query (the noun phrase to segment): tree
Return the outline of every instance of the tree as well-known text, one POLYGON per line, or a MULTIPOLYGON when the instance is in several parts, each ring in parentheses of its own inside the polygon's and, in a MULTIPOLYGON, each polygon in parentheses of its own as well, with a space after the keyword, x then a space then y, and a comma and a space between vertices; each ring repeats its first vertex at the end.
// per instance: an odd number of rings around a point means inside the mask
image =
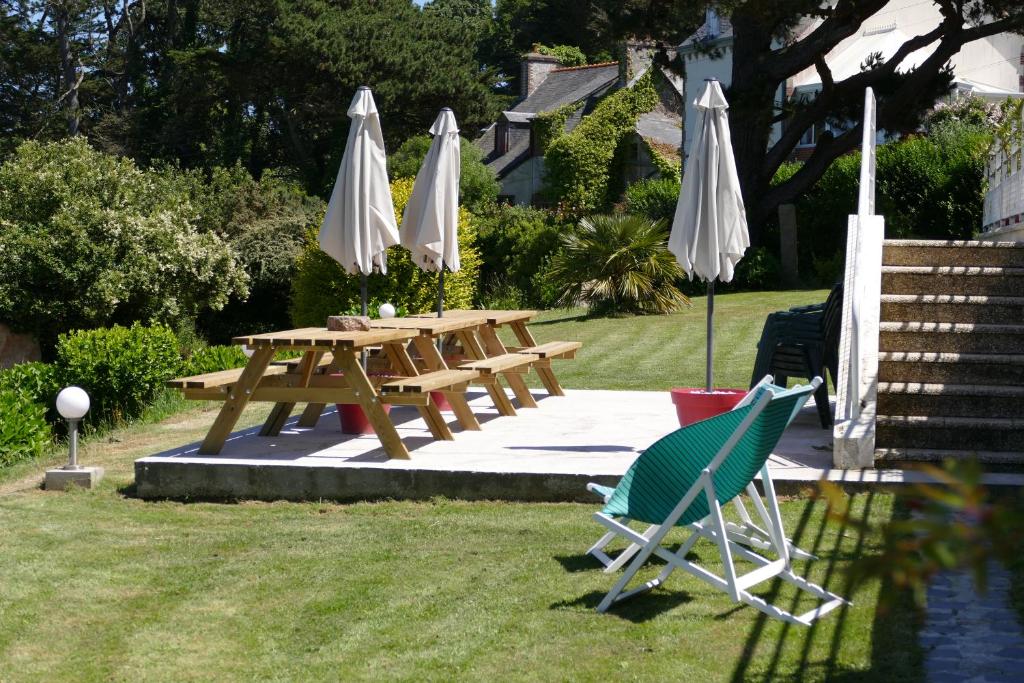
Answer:
MULTIPOLYGON (((500 186, 493 171, 482 162, 483 154, 479 147, 460 135, 460 203, 473 213, 479 213, 496 201, 500 186)), ((393 181, 400 178, 415 178, 432 143, 432 138, 425 134, 411 137, 388 156, 389 175, 393 181)))
POLYGON ((858 146, 862 133, 862 101, 865 88, 872 87, 878 96, 877 127, 893 132, 917 129, 923 116, 950 86, 949 61, 966 43, 1006 31, 1024 30, 1024 8, 1014 0, 933 0, 943 14, 939 26, 907 40, 890 59, 870 58, 861 72, 836 82, 823 57, 844 39, 860 30, 864 23, 883 9, 889 0, 839 0, 830 8, 820 9, 817 0, 792 0, 778 3, 735 2, 730 13, 734 34, 733 74, 727 93, 730 102, 729 121, 741 184, 755 240, 758 235, 756 229, 780 204, 790 202, 813 186, 835 159, 858 146), (820 137, 811 157, 786 181, 772 186, 773 175, 791 154, 805 130, 819 122, 831 119, 859 121, 857 125, 837 135, 827 132, 820 137), (781 111, 776 110, 773 98, 787 78, 811 66, 816 68, 824 86, 817 97, 781 111), (797 21, 804 16, 820 16, 822 21, 816 29, 794 40, 797 21), (914 69, 903 64, 912 52, 926 47, 934 51, 914 69), (787 121, 780 139, 768 145, 773 123, 787 121))

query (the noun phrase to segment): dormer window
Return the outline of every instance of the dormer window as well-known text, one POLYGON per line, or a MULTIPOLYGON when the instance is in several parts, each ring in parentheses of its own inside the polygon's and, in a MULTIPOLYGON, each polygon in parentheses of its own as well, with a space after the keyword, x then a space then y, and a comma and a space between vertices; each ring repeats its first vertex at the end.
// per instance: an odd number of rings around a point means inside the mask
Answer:
POLYGON ((509 126, 506 121, 502 121, 497 123, 495 131, 495 150, 498 155, 502 155, 508 152, 509 144, 508 138, 509 136, 509 126))

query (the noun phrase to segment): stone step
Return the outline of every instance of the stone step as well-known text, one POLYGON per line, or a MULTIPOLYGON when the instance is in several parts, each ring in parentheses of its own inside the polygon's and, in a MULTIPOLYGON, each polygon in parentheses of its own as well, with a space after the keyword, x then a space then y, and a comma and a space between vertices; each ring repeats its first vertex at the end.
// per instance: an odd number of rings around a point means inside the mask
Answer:
POLYGON ((910 352, 887 351, 879 353, 879 382, 902 382, 968 384, 1024 386, 1024 354, 985 354, 910 352))
POLYGON ((1024 297, 996 296, 976 296, 921 294, 884 294, 881 298, 881 320, 890 322, 899 321, 916 321, 925 320, 937 322, 982 323, 997 323, 1019 321, 1024 321, 1024 297))
POLYGON ((883 250, 883 265, 906 266, 1009 266, 1024 267, 1024 244, 1012 242, 969 241, 899 240, 885 240, 883 250))
POLYGON ((1024 267, 933 266, 912 266, 882 265, 881 294, 900 294, 961 295, 1024 296, 1024 267))
POLYGON ((898 448, 943 449, 975 451, 990 451, 1024 453, 1024 419, 983 417, 913 416, 896 416, 880 414, 876 420, 876 447, 881 449, 898 448))
POLYGON ((878 413, 889 415, 916 416, 981 417, 1024 418, 1024 387, 1019 386, 901 382, 879 382, 877 409, 878 413))
POLYGON ((947 449, 901 448, 879 448, 875 450, 876 463, 891 467, 895 463, 932 462, 942 462, 947 459, 962 459, 973 458, 982 463, 991 464, 1019 465, 1024 463, 1024 452, 990 451, 982 451, 967 449, 952 450, 947 449))
POLYGON ((926 352, 949 352, 995 354, 1024 354, 1024 325, 1004 325, 988 324, 928 322, 884 322, 879 324, 879 351, 926 352))

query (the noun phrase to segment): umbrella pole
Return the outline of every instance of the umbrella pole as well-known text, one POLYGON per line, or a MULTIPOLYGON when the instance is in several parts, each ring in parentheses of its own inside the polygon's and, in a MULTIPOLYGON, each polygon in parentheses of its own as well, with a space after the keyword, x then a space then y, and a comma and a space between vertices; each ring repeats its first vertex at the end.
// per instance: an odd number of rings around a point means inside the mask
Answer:
MULTIPOLYGON (((367 278, 366 273, 361 272, 360 277, 361 315, 365 317, 368 315, 368 301, 367 278)), ((367 370, 368 364, 368 357, 365 348, 361 352, 361 361, 364 372, 367 370)))
MULTIPOLYGON (((438 280, 437 311, 437 317, 439 318, 443 317, 444 287, 444 263, 442 259, 440 266, 438 280)), ((443 335, 438 335, 437 345, 439 353, 443 351, 443 335)))
POLYGON ((707 342, 706 359, 706 391, 711 394, 713 386, 713 355, 714 335, 713 326, 714 304, 714 289, 715 281, 711 279, 708 283, 707 296, 707 312, 706 335, 707 342))

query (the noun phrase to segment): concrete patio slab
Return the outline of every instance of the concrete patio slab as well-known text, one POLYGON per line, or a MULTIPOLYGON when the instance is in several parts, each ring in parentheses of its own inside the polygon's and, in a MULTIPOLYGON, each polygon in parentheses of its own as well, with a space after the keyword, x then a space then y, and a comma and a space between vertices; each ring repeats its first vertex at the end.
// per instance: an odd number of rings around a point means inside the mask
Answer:
MULTIPOLYGON (((299 428, 294 417, 277 437, 260 437, 256 428, 233 433, 219 456, 198 456, 198 442, 135 461, 136 493, 142 498, 299 500, 416 499, 435 497, 537 501, 595 500, 584 488, 589 481, 613 485, 642 450, 678 425, 668 392, 569 390, 564 398, 537 391, 538 409, 520 409, 515 417, 500 417, 484 391, 470 391, 470 402, 482 425, 481 432, 456 431, 455 441, 434 441, 415 409, 396 405, 391 412, 399 433, 411 452, 411 460, 389 460, 375 435, 352 436, 341 433, 335 408, 327 408, 315 428, 299 428)), ((901 484, 922 479, 919 473, 899 470, 832 470, 831 430, 822 429, 812 405, 798 416, 780 442, 769 463, 778 487, 785 492, 805 489, 824 477, 850 487, 901 484)), ((992 482, 1024 486, 1024 475, 1001 474, 992 482)))

